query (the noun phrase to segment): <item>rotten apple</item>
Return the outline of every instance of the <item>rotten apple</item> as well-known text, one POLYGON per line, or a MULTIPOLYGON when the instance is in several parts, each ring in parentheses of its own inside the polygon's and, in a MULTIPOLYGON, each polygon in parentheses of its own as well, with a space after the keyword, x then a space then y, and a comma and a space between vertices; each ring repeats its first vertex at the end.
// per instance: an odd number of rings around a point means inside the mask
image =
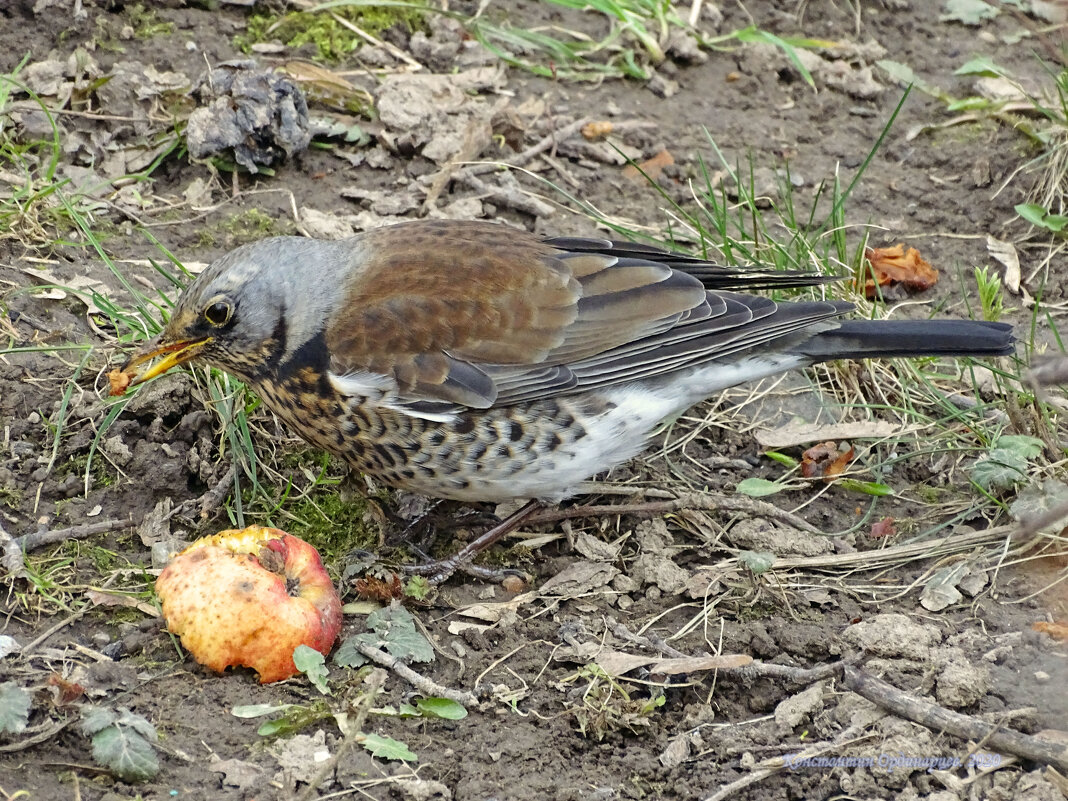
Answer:
POLYGON ((219 672, 232 665, 256 669, 261 683, 276 682, 298 673, 292 658, 294 649, 302 643, 327 655, 338 635, 342 617, 340 600, 315 548, 303 540, 277 529, 254 526, 240 530, 229 530, 198 540, 174 557, 158 577, 155 586, 168 627, 199 663, 219 672))

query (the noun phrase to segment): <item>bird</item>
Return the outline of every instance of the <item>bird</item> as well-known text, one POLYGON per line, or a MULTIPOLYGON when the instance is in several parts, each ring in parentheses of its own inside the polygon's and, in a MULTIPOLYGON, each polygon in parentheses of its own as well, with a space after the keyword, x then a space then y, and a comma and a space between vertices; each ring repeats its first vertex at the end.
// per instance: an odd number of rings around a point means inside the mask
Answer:
POLYGON ((1002 357, 1015 350, 1011 324, 958 319, 900 320, 847 319, 854 305, 836 300, 777 301, 757 291, 818 285, 837 278, 756 267, 728 267, 654 245, 583 237, 541 238, 522 229, 488 221, 416 220, 373 229, 339 241, 275 236, 240 246, 214 261, 183 291, 161 333, 135 350, 122 370, 133 387, 188 361, 217 367, 251 386, 267 406, 299 436, 383 484, 442 499, 475 502, 529 501, 526 506, 449 558, 426 568, 440 582, 530 515, 539 503, 556 503, 573 493, 580 482, 627 461, 644 450, 661 425, 700 401, 734 385, 831 360, 928 356, 1002 357))

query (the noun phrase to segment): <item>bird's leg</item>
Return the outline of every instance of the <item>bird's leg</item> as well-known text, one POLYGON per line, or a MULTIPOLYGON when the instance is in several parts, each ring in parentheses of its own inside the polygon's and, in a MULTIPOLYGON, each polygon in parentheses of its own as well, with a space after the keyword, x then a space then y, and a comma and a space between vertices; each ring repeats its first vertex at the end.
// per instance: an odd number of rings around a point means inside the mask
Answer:
POLYGON ((440 584, 459 570, 468 572, 467 568, 474 568, 474 575, 485 577, 493 573, 486 573, 484 569, 475 567, 469 564, 477 555, 516 529, 541 506, 540 501, 532 500, 468 544, 451 556, 443 559, 406 567, 405 572, 427 576, 430 584, 440 584))

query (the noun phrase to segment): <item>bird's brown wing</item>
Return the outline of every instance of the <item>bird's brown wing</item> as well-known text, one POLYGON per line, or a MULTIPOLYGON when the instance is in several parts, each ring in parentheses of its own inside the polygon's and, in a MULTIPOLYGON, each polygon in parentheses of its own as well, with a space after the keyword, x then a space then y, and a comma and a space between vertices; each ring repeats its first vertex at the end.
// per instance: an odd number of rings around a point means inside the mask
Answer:
POLYGON ((565 254, 524 232, 491 223, 428 221, 383 228, 362 236, 367 255, 348 287, 345 300, 327 328, 327 345, 332 358, 332 372, 339 375, 367 373, 387 376, 396 381, 399 396, 408 402, 443 402, 484 409, 498 400, 498 388, 491 374, 500 369, 533 379, 543 370, 605 351, 670 327, 684 313, 705 303, 705 291, 699 280, 652 261, 620 259, 596 253, 565 254))
POLYGON ((397 399, 417 412, 455 405, 480 408, 627 380, 629 370, 637 376, 655 375, 753 343, 839 312, 832 304, 815 304, 805 312, 782 314, 774 302, 765 298, 708 292, 702 280, 667 264, 680 258, 696 268, 714 266, 643 246, 626 246, 599 240, 558 240, 546 243, 524 232, 491 223, 425 221, 378 229, 362 236, 367 255, 347 288, 345 300, 326 330, 333 374, 386 376, 397 384, 397 399))

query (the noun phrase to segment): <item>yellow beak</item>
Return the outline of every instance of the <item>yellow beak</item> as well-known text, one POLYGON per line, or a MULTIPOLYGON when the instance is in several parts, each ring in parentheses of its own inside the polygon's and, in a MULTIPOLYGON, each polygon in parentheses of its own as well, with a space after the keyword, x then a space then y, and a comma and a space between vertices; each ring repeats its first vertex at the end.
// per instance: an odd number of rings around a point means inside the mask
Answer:
POLYGON ((196 358, 207 345, 212 342, 211 336, 199 340, 183 341, 167 344, 161 344, 158 339, 150 341, 132 355, 120 372, 132 375, 130 386, 142 383, 166 372, 172 368, 196 358), (142 372, 132 374, 136 367, 159 357, 163 357, 142 372))

